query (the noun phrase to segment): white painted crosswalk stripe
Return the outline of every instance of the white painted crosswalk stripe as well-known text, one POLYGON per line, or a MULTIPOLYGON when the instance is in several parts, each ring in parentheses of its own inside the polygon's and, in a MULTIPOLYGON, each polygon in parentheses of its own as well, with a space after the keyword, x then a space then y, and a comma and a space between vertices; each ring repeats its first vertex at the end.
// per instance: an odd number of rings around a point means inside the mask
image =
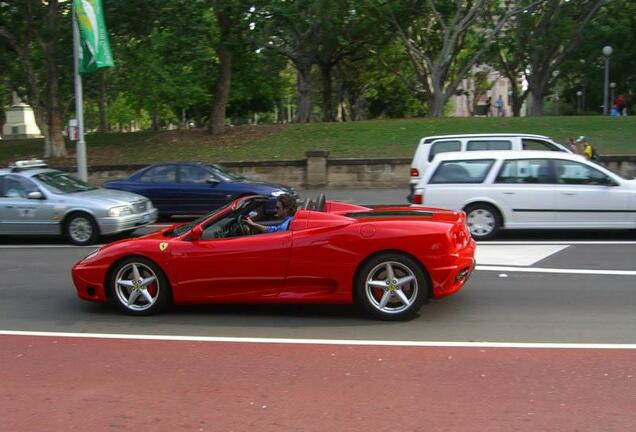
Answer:
POLYGON ((530 266, 544 259, 569 247, 569 245, 494 245, 478 244, 475 257, 477 265, 501 265, 503 264, 511 266, 530 266))

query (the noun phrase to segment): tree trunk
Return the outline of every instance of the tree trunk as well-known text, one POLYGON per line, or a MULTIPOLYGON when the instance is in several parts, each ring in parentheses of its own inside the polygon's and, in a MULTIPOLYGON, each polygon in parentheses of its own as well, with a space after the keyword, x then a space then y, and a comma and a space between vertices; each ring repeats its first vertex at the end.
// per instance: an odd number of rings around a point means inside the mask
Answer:
POLYGON ((351 121, 359 121, 368 120, 369 112, 369 104, 363 92, 355 100, 355 102, 351 104, 351 121))
POLYGON ((536 93, 532 92, 534 93, 530 93, 531 100, 531 104, 528 111, 528 116, 543 116, 544 114, 543 99, 543 95, 540 93, 536 93))
POLYGON ((430 115, 434 117, 439 117, 443 116, 443 111, 446 103, 446 99, 442 91, 436 91, 429 96, 428 100, 430 111, 430 115))
POLYGON ((100 79, 99 92, 99 98, 98 102, 99 114, 99 132, 103 133, 108 132, 109 126, 107 120, 106 92, 106 83, 105 72, 101 70, 99 78, 100 79))
POLYGON ((151 109, 151 129, 154 133, 155 132, 159 131, 159 123, 158 116, 156 108, 151 109))
POLYGON ((546 87, 548 86, 549 76, 549 70, 546 69, 528 79, 528 92, 530 93, 531 103, 528 112, 528 116, 543 116, 544 114, 543 97, 546 91, 546 87))
POLYGON ((330 65, 322 64, 321 63, 320 68, 322 79, 322 96, 323 118, 323 122, 330 122, 334 121, 333 109, 332 104, 332 79, 331 72, 332 68, 330 65))
POLYGON ((57 65, 56 66, 55 48, 52 41, 46 53, 48 92, 48 124, 49 128, 47 137, 50 144, 51 157, 62 157, 67 155, 64 139, 62 134, 63 126, 63 118, 59 100, 59 83, 57 65))
POLYGON ((512 111, 514 117, 521 117, 521 109, 526 98, 527 92, 521 95, 518 93, 519 89, 516 85, 512 90, 512 111))
POLYGON ((296 64, 297 80, 296 98, 297 100, 297 111, 295 121, 298 123, 307 123, 311 121, 311 65, 303 64, 296 64))
POLYGON ((208 128, 208 132, 213 135, 222 134, 225 130, 225 125, 226 109, 229 98, 231 80, 232 52, 223 45, 220 45, 216 50, 219 60, 219 77, 215 85, 215 89, 213 105, 208 128))

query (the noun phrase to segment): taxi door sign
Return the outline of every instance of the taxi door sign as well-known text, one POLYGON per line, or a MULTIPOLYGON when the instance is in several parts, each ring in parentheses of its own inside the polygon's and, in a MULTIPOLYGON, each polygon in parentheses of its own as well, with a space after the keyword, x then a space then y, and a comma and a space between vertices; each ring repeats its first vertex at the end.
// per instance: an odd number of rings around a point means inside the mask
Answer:
POLYGON ((34 207, 17 207, 16 209, 19 217, 31 218, 35 216, 36 210, 34 207))

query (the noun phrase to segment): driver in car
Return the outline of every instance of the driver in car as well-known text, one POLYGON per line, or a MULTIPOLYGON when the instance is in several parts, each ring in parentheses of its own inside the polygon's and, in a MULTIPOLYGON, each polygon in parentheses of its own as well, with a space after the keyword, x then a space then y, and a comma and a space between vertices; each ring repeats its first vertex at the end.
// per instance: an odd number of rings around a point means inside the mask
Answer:
POLYGON ((292 219, 296 212, 297 207, 297 203, 295 198, 288 194, 283 194, 278 197, 275 209, 277 218, 282 218, 283 219, 281 223, 277 225, 266 226, 255 223, 249 216, 245 218, 246 223, 260 233, 282 232, 287 230, 292 219))

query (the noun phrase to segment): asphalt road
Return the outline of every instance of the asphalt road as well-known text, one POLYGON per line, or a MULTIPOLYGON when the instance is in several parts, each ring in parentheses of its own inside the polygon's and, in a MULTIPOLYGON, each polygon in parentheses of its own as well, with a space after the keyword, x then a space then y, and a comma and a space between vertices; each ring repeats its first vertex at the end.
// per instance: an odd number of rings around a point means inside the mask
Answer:
MULTIPOLYGON (((413 321, 392 323, 368 319, 349 306, 316 306, 228 305, 175 307, 163 314, 144 318, 125 316, 109 306, 85 302, 76 298, 69 267, 94 248, 67 246, 62 239, 0 239, 0 431, 59 431, 78 430, 109 431, 297 431, 495 431, 623 431, 635 429, 636 331, 635 232, 526 232, 505 233, 496 241, 479 243, 477 253, 477 269, 463 290, 453 296, 426 304, 413 321)), ((382 190, 374 191, 328 191, 328 197, 368 204, 392 204, 407 191, 382 190)), ((139 236, 155 226, 136 231, 139 236)))
POLYGON ((70 268, 75 261, 90 252, 93 248, 58 245, 0 245, 0 272, 3 276, 0 285, 0 330, 8 330, 247 337, 443 341, 553 342, 570 343, 636 343, 636 289, 633 257, 636 253, 636 242, 609 244, 593 242, 539 244, 516 241, 480 244, 477 251, 485 251, 479 267, 465 288, 456 295, 431 302, 423 307, 419 317, 409 322, 397 323, 378 322, 359 315, 355 308, 346 306, 297 306, 227 305, 175 307, 163 315, 139 318, 122 315, 110 307, 77 300, 70 276, 70 268), (514 265, 500 270, 498 266, 509 266, 521 249, 520 259, 531 255, 532 265, 514 265), (539 273, 536 269, 549 269, 550 273, 539 273))

